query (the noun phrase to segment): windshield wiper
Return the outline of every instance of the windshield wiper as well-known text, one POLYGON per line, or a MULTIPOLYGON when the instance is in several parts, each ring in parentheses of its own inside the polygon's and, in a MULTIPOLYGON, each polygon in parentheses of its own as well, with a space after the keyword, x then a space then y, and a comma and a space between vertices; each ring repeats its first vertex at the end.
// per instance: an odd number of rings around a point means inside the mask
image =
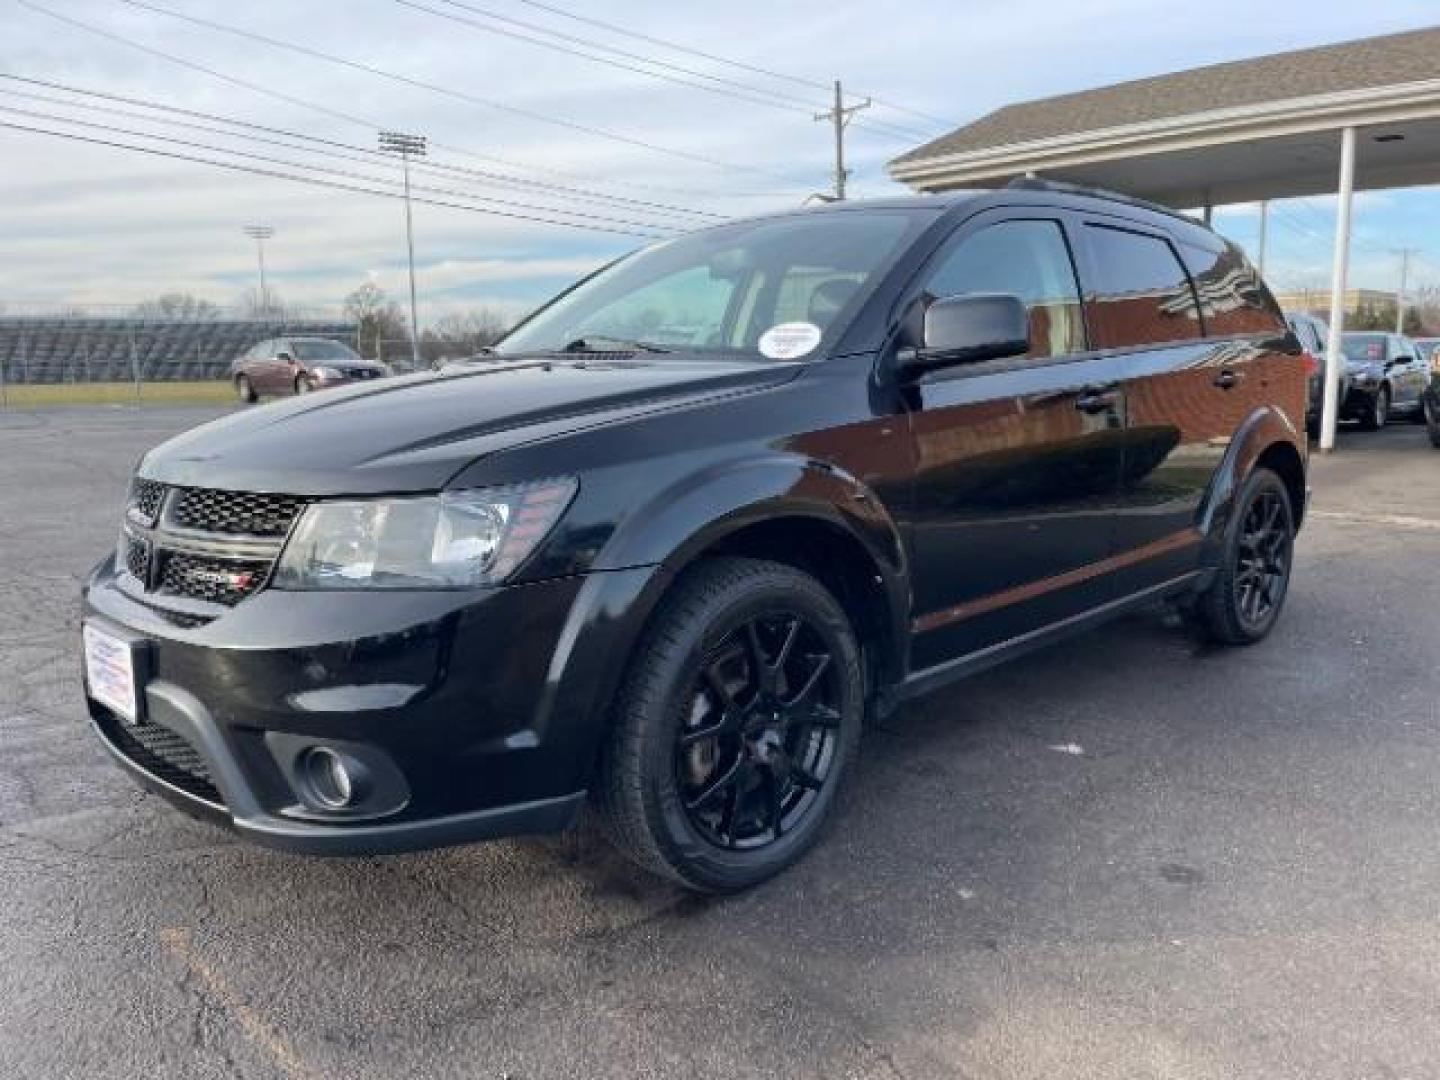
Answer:
POLYGON ((591 335, 574 339, 558 351, 566 353, 599 353, 633 351, 652 353, 668 353, 672 350, 647 342, 601 335, 591 335))

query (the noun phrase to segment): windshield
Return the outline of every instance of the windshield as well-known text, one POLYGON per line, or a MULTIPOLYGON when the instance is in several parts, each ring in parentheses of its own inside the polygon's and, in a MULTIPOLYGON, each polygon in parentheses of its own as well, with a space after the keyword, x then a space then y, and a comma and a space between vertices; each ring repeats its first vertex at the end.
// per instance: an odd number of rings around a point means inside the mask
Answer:
POLYGON ((718 351, 789 360, 810 354, 842 328, 874 278, 891 264, 904 244, 935 218, 932 211, 869 210, 813 213, 723 226, 646 248, 611 265, 539 311, 494 348, 501 355, 561 351, 625 351, 627 347, 718 351))
POLYGON ((360 358, 352 350, 340 343, 326 340, 299 340, 292 343, 298 358, 306 360, 337 360, 352 361, 360 358))
POLYGON ((1345 334, 1342 338, 1342 349, 1346 358, 1350 361, 1360 363, 1381 362, 1385 361, 1386 335, 1379 333, 1373 334, 1345 334))

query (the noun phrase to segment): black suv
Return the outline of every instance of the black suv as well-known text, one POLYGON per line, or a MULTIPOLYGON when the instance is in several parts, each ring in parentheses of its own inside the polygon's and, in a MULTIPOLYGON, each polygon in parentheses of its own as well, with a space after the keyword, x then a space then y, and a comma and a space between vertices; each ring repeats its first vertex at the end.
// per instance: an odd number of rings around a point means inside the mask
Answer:
POLYGON ((1125 200, 1035 184, 996 192, 836 205, 723 225, 637 252, 579 283, 523 323, 484 360, 234 414, 168 441, 138 463, 118 548, 90 576, 84 608, 86 692, 96 733, 127 769, 171 800, 262 842, 307 853, 379 853, 568 827, 588 798, 618 845, 644 864, 702 890, 742 889, 790 864, 814 842, 855 762, 863 717, 1145 603, 1173 598, 1220 642, 1256 642, 1280 614, 1305 497, 1306 359, 1265 287, 1238 249, 1187 218, 1125 200))

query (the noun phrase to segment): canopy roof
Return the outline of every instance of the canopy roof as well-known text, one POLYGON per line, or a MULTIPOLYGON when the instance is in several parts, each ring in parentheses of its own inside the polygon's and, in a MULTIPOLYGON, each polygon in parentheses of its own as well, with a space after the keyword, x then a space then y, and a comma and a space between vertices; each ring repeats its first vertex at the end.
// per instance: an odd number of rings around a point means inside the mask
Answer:
POLYGON ((1179 207, 1333 192, 1339 144, 1333 133, 1348 125, 1365 128, 1355 181, 1357 189, 1440 182, 1440 27, 1436 27, 1194 69, 1005 107, 891 161, 890 175, 923 192, 998 185, 1026 173, 1119 189, 1179 207))

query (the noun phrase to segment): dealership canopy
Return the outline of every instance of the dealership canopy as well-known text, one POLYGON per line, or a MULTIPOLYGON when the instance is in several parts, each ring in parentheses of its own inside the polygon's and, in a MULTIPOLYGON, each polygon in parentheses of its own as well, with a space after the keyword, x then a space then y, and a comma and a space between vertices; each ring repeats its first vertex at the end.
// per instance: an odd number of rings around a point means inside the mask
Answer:
MULTIPOLYGON (((1352 191, 1440 182, 1440 29, 1436 27, 1193 69, 1005 107, 890 161, 890 175, 922 192, 1000 186, 1017 177, 1032 175, 1116 189, 1182 209, 1229 203, 1330 193, 1339 193, 1329 355, 1338 358, 1349 242, 1352 191)), ((1327 372, 1322 447, 1333 446, 1338 366, 1327 372)))

